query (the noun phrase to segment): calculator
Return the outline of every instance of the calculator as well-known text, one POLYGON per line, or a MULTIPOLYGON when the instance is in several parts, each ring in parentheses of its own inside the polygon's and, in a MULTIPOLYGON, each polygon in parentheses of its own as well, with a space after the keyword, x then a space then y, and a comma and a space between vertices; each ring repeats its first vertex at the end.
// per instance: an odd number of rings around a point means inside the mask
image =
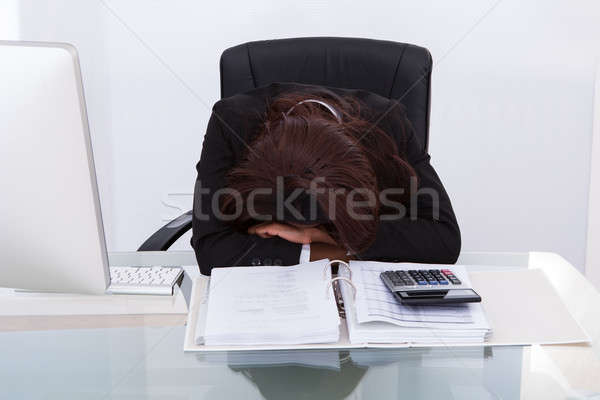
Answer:
POLYGON ((476 302, 481 302, 481 298, 471 287, 464 285, 458 277, 453 273, 451 269, 421 269, 419 270, 407 270, 385 271, 380 274, 381 279, 387 287, 402 304, 407 305, 437 305, 476 302))

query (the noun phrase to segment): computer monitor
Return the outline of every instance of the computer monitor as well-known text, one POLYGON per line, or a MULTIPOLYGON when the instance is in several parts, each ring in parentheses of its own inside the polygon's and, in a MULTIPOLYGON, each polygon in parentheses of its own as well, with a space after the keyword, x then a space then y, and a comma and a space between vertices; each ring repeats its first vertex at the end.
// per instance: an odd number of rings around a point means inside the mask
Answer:
POLYGON ((108 261, 79 63, 76 49, 67 43, 0 42, 0 287, 75 293, 104 293, 109 282, 108 261))

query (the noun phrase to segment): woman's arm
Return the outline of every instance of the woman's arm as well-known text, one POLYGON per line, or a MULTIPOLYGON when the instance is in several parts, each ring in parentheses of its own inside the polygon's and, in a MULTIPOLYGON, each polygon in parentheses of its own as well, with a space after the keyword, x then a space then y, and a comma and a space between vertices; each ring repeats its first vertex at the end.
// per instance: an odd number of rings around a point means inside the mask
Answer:
MULTIPOLYGON (((220 220, 214 212, 218 212, 219 199, 214 197, 216 191, 226 186, 225 176, 237 161, 231 143, 232 134, 225 132, 217 115, 217 106, 215 106, 207 128, 200 161, 197 165, 198 174, 194 194, 194 209, 192 225, 193 235, 191 241, 202 274, 209 275, 213 267, 244 265, 251 265, 259 262, 265 264, 281 261, 282 265, 290 265, 297 264, 301 248, 300 244, 290 242, 278 237, 265 239, 258 236, 237 231, 226 221, 220 220)), ((225 116, 227 111, 219 112, 219 116, 225 116)))
POLYGON ((267 223, 259 224, 249 228, 248 232, 259 236, 265 238, 279 237, 291 242, 309 245, 308 251, 308 255, 304 261, 301 254, 299 262, 315 261, 327 258, 331 260, 336 259, 348 261, 347 251, 339 246, 331 236, 323 229, 319 227, 300 227, 274 222, 276 223, 267 223))
POLYGON ((406 262, 441 263, 453 263, 457 260, 461 246, 461 239, 459 227, 449 198, 437 174, 430 163, 430 156, 424 151, 401 107, 397 107, 389 113, 388 126, 400 149, 405 149, 406 158, 416 172, 418 179, 418 191, 412 198, 403 218, 394 220, 380 221, 375 242, 366 252, 355 256, 359 259, 364 259, 406 262), (402 130, 407 132, 407 138, 399 137, 402 130), (402 129, 401 124, 410 129, 402 129))

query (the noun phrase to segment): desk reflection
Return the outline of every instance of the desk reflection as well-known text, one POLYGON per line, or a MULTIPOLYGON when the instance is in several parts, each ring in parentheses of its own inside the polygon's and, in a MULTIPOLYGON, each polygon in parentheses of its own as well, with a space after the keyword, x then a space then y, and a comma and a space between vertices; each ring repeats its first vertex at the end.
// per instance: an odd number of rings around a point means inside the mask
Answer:
POLYGON ((442 398, 512 399, 520 397, 522 351, 521 347, 490 348, 485 346, 472 348, 368 349, 337 351, 277 351, 239 352, 204 354, 198 357, 204 362, 214 363, 222 362, 227 364, 229 369, 239 374, 255 386, 264 399, 307 399, 386 398, 427 399, 442 398))

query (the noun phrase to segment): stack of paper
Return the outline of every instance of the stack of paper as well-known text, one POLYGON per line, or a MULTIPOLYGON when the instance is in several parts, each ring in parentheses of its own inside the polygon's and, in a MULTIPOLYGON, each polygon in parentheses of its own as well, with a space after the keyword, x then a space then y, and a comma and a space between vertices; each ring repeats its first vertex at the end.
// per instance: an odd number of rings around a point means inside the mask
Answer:
MULTIPOLYGON (((348 330, 351 343, 408 343, 439 344, 474 343, 483 342, 490 332, 490 328, 480 303, 472 303, 459 305, 429 306, 405 306, 399 303, 381 280, 379 273, 390 270, 429 269, 430 266, 415 264, 396 264, 373 262, 351 261, 350 266, 353 282, 357 291, 355 300, 350 286, 342 284, 342 290, 345 307, 348 330)), ((470 285, 469 277, 464 267, 455 265, 451 268, 464 285, 470 285)), ((340 271, 341 275, 350 276, 343 267, 340 271)))
POLYGON ((340 320, 332 291, 327 289, 331 276, 328 260, 323 260, 290 267, 238 267, 213 269, 208 294, 208 304, 206 316, 199 319, 198 326, 204 325, 206 330, 197 332, 196 342, 208 345, 256 345, 329 343, 338 341, 340 320))

